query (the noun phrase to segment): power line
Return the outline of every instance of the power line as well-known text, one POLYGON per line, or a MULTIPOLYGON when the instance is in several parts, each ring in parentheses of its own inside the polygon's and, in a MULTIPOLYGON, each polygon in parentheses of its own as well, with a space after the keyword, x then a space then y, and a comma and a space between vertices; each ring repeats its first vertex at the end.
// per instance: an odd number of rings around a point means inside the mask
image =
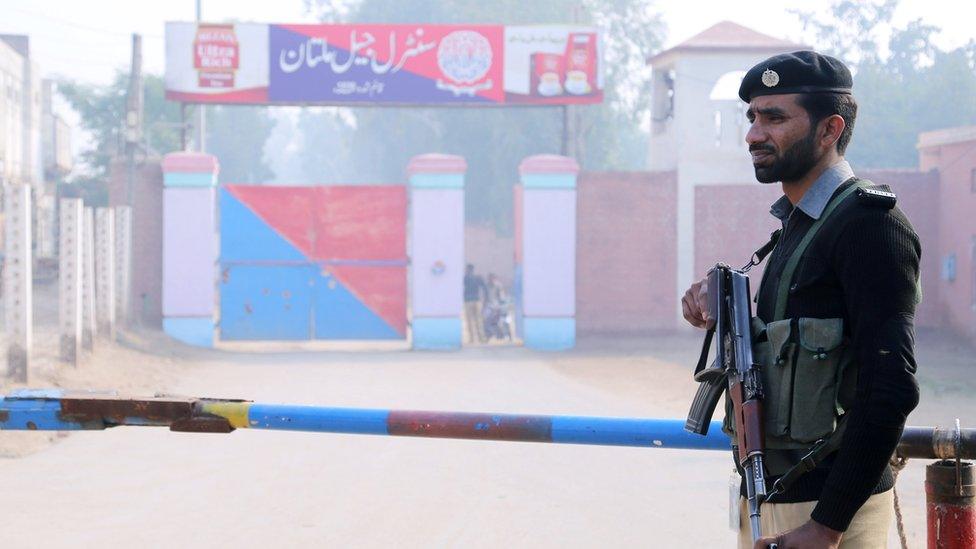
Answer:
MULTIPOLYGON (((81 24, 71 21, 31 11, 7 7, 5 10, 19 13, 58 23, 62 25, 86 31, 112 35, 129 37, 132 33, 123 32, 113 29, 100 28, 81 24)), ((163 35, 157 34, 148 34, 140 33, 145 37, 156 39, 163 39, 163 35)))

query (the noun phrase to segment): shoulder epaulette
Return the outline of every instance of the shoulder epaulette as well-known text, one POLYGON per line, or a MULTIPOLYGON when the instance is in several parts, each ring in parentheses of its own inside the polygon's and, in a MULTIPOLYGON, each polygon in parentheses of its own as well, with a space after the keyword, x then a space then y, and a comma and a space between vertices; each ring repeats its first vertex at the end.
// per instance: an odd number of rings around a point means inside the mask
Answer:
POLYGON ((886 209, 891 209, 896 205, 897 197, 895 193, 875 187, 866 187, 858 189, 856 193, 858 201, 863 204, 886 209))

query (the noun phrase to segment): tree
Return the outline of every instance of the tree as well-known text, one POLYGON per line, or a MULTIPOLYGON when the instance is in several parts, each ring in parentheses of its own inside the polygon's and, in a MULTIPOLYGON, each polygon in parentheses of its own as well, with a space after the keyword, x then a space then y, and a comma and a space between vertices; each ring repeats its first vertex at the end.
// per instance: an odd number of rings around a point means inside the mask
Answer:
POLYGON ((264 158, 264 146, 275 124, 269 115, 267 107, 255 106, 217 106, 207 108, 207 139, 206 144, 207 152, 216 156, 220 163, 219 179, 221 183, 264 183, 273 178, 274 174, 264 158))
MULTIPOLYGON (((111 160, 123 152, 122 134, 129 76, 127 72, 119 71, 110 85, 93 85, 64 80, 58 81, 58 91, 79 115, 81 128, 91 135, 92 145, 81 153, 82 167, 67 181, 80 189, 80 194, 98 203, 106 202, 106 181, 111 160)), ((208 151, 220 159, 222 181, 262 182, 274 176, 263 160, 263 146, 274 124, 263 107, 210 107, 208 111, 208 151)), ((166 100, 164 81, 160 75, 145 74, 143 78, 144 86, 144 153, 149 156, 159 156, 181 149, 181 108, 179 103, 166 100)))
MULTIPOLYGON (((339 174, 351 181, 379 182, 402 181, 404 167, 411 156, 432 151, 463 155, 469 164, 466 186, 466 216, 470 221, 494 223, 503 232, 511 232, 512 186, 517 180, 517 164, 528 155, 561 152, 563 121, 561 108, 545 107, 489 108, 346 108, 354 122, 342 120, 327 129, 308 119, 300 126, 323 131, 304 131, 306 155, 314 156, 325 150, 339 155, 339 174)), ((524 24, 594 24, 604 28, 605 103, 574 108, 579 134, 578 160, 589 169, 640 169, 645 163, 647 140, 640 123, 647 118, 649 99, 647 95, 649 73, 644 59, 660 46, 664 26, 648 0, 548 0, 540 2, 460 0, 427 1, 419 0, 307 0, 308 9, 325 22, 392 23, 419 22, 435 24, 480 23, 524 24)))
POLYGON ((940 50, 931 40, 938 29, 917 19, 900 28, 895 28, 891 21, 899 0, 864 2, 844 0, 834 3, 827 17, 807 12, 796 12, 815 42, 821 49, 850 63, 855 73, 854 92, 860 106, 853 137, 847 156, 858 166, 869 168, 917 167, 918 156, 915 146, 920 132, 946 127, 976 124, 976 41, 951 51, 940 50), (884 34, 888 35, 885 53, 881 47, 884 34))
MULTIPOLYGON (((91 135, 92 145, 81 153, 82 165, 67 181, 78 187, 81 195, 98 204, 107 202, 105 185, 111 160, 119 154, 123 147, 122 134, 129 74, 119 70, 111 84, 105 86, 80 83, 62 79, 57 84, 57 90, 79 116, 81 128, 91 135)), ((161 154, 180 149, 179 123, 180 119, 179 105, 165 100, 163 79, 155 75, 144 75, 144 134, 150 153, 161 154)))

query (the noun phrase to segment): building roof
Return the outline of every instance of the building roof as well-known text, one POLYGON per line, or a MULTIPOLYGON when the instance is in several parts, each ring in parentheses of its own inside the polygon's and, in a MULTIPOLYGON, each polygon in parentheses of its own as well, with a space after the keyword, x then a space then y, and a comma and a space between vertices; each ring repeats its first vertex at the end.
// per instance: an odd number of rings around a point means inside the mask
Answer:
POLYGON ((918 139, 917 148, 922 149, 972 141, 976 141, 976 126, 963 126, 929 131, 920 133, 918 139))
POLYGON ((5 34, 0 34, 0 40, 7 43, 12 48, 18 52, 23 58, 30 58, 29 47, 29 38, 27 35, 5 34))
POLYGON ((722 21, 708 28, 671 48, 656 54, 647 59, 648 64, 654 64, 664 57, 679 51, 760 51, 779 52, 802 49, 808 49, 805 45, 767 35, 730 21, 722 21))

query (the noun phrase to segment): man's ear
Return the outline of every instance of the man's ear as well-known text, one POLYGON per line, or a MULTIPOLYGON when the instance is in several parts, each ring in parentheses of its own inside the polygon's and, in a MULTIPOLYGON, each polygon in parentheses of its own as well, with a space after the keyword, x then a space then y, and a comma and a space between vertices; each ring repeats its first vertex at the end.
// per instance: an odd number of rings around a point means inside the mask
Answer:
POLYGON ((823 127, 821 135, 821 143, 826 146, 834 146, 847 126, 843 118, 837 113, 826 118, 822 123, 823 127))

